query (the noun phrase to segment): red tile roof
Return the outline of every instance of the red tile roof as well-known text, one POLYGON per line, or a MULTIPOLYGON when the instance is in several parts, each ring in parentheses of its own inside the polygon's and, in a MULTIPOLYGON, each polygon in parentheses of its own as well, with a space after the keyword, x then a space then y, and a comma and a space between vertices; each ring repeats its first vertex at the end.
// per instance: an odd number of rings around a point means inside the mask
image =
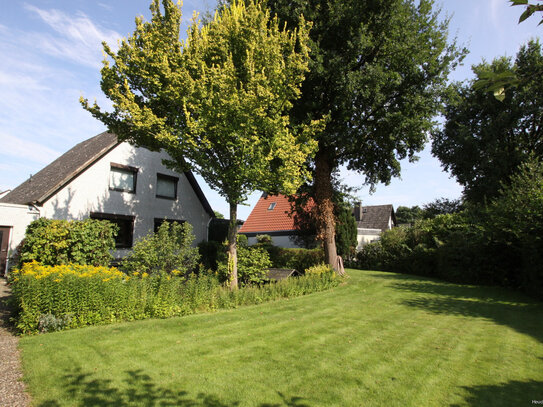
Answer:
POLYGON ((294 219, 289 216, 292 206, 288 199, 285 195, 263 195, 256 204, 249 216, 241 228, 239 233, 245 233, 285 231, 295 230, 294 219))

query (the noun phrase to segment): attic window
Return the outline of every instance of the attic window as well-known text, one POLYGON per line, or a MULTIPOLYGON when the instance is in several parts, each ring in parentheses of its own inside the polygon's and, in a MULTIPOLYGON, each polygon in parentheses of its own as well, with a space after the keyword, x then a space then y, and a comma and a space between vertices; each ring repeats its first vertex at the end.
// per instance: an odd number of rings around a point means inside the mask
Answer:
POLYGON ((367 213, 367 208, 363 208, 362 211, 363 213, 367 213))
POLYGON ((135 193, 136 192, 137 168, 119 164, 111 163, 111 167, 109 185, 109 189, 115 191, 135 193))
POLYGON ((271 202, 268 208, 269 212, 270 211, 274 209, 276 205, 276 202, 271 202))
POLYGON ((177 187, 179 178, 171 176, 158 173, 157 176, 157 181, 156 198, 162 198, 176 200, 177 198, 177 187))

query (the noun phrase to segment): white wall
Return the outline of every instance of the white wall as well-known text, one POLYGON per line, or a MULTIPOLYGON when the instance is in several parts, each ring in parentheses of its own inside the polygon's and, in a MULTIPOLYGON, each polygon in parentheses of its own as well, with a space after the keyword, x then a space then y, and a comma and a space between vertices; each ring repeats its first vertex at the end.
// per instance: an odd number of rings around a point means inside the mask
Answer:
MULTIPOLYGON (((45 202, 41 211, 42 216, 54 219, 88 219, 90 212, 95 212, 135 216, 134 227, 134 241, 152 231, 154 226, 154 218, 163 218, 185 220, 192 224, 196 243, 207 239, 207 226, 210 216, 205 210, 185 175, 174 172, 163 165, 162 160, 169 157, 166 153, 153 152, 143 148, 137 148, 127 143, 123 142, 45 202), (139 168, 135 193, 123 192, 109 190, 109 182, 111 163, 120 164, 139 168), (157 198, 155 190, 157 173, 179 177, 176 200, 157 198)), ((127 253, 127 249, 116 251, 115 257, 121 257, 127 253)))
POLYGON ((9 258, 13 253, 21 241, 23 240, 27 226, 34 220, 40 218, 40 212, 33 207, 26 205, 19 205, 3 203, 0 203, 0 226, 9 227, 10 229, 8 260, 7 269, 9 268, 9 258))
MULTIPOLYGON (((271 236, 273 245, 284 248, 299 248, 301 247, 293 243, 289 236, 271 236)), ((249 245, 253 245, 257 243, 256 238, 257 237, 249 237, 248 239, 248 243, 249 245)))
POLYGON ((359 251, 367 244, 374 241, 379 240, 381 232, 381 229, 377 229, 357 228, 357 242, 358 242, 356 250, 359 251))

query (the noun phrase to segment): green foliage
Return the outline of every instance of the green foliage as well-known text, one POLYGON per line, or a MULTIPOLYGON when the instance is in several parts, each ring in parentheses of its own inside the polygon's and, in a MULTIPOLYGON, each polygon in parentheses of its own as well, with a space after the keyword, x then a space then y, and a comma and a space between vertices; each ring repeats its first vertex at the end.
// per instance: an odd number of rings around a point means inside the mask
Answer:
POLYGON ((288 279, 280 282, 267 284, 261 287, 254 286, 232 291, 221 285, 216 275, 203 273, 190 275, 186 278, 172 276, 165 273, 159 273, 149 276, 144 273, 130 277, 114 269, 70 265, 50 267, 32 263, 25 263, 24 269, 14 271, 11 278, 15 314, 14 319, 15 327, 23 334, 52 331, 98 324, 102 324, 151 318, 163 318, 205 311, 212 311, 222 308, 233 308, 241 305, 256 304, 266 301, 302 295, 327 289, 338 285, 341 280, 332 275, 322 275, 288 279))
POLYGON ((336 240, 337 254, 346 258, 350 258, 354 255, 357 244, 357 224, 351 208, 345 201, 336 208, 336 225, 335 236, 336 240))
POLYGON ((195 238, 192 232, 192 226, 187 222, 180 224, 176 222, 168 222, 166 221, 161 224, 156 233, 151 233, 135 242, 132 252, 122 261, 122 268, 131 275, 135 272, 153 274, 165 272, 170 273, 175 269, 185 276, 196 270, 199 259, 198 248, 192 246, 195 238))
POLYGON ((261 245, 269 254, 273 267, 278 268, 282 268, 295 269, 299 274, 303 274, 306 269, 324 262, 324 254, 322 248, 312 249, 281 248, 271 245, 261 245))
POLYGON ((331 273, 329 274, 334 274, 334 272, 333 268, 329 265, 322 263, 321 264, 310 267, 309 268, 305 270, 304 275, 308 276, 315 275, 319 276, 321 275, 331 273))
POLYGON ((506 89, 503 101, 499 101, 485 89, 478 86, 476 80, 463 84, 454 84, 445 98, 446 108, 444 113, 446 120, 442 130, 433 133, 432 153, 440 160, 445 170, 449 171, 464 188, 464 196, 469 203, 480 204, 487 202, 498 195, 501 185, 508 182, 510 177, 521 163, 527 160, 531 153, 543 158, 543 131, 541 125, 543 118, 543 83, 540 79, 543 73, 543 51, 539 41, 533 40, 519 50, 513 63, 508 57, 497 58, 491 63, 482 63, 472 68, 479 79, 487 75, 512 70, 519 79, 517 86, 506 89))
MULTIPOLYGON (((527 19, 537 12, 543 12, 543 4, 532 4, 527 1, 529 0, 510 0, 512 6, 519 6, 517 5, 525 6, 526 8, 519 18, 519 24, 527 19)), ((542 19, 539 24, 539 25, 543 24, 543 19, 542 19)))
POLYGON ((262 235, 257 235, 256 238, 257 244, 264 245, 271 245, 272 243, 272 238, 270 235, 264 234, 262 235))
MULTIPOLYGON (((322 128, 322 116, 306 125, 291 123, 288 114, 294 100, 299 97, 301 84, 308 69, 309 49, 307 45, 309 26, 303 19, 290 31, 280 27, 278 19, 271 16, 260 1, 235 2, 229 7, 220 8, 212 20, 202 27, 194 19, 189 28, 186 41, 180 42, 181 9, 170 0, 162 0, 163 14, 158 0, 151 3, 152 20, 148 23, 137 17, 135 33, 121 44, 117 53, 104 44, 104 52, 110 59, 103 62, 101 88, 113 104, 113 112, 103 112, 96 103, 92 106, 82 97, 83 106, 124 140, 153 149, 164 149, 172 158, 168 165, 179 170, 189 167, 200 174, 209 186, 226 198, 230 206, 229 250, 231 258, 235 259, 235 221, 238 205, 254 190, 279 190, 292 194, 310 175, 304 164, 317 148, 311 135, 322 128)), ((232 285, 236 285, 236 261, 232 265, 232 285)))
POLYGON ((540 296, 543 289, 543 163, 533 157, 520 166, 518 171, 512 176, 509 185, 503 185, 498 198, 489 207, 487 220, 485 225, 488 230, 493 243, 507 249, 511 257, 516 260, 514 265, 515 275, 514 282, 531 294, 540 296))
POLYGON ((437 216, 433 219, 417 221, 413 227, 393 229, 384 233, 380 241, 366 245, 357 257, 359 267, 438 277, 454 282, 499 285, 521 289, 529 294, 540 297, 543 289, 543 165, 539 160, 532 159, 519 167, 518 172, 511 177, 510 184, 503 184, 499 194, 486 208, 469 207, 460 213, 437 216))
MULTIPOLYGON (((240 245, 237 252, 238 258, 238 275, 239 283, 243 286, 254 284, 261 284, 267 280, 267 269, 272 266, 268 252, 260 247, 249 247, 240 245)), ((228 271, 227 262, 224 261, 218 265, 218 272, 222 281, 228 281, 228 271)))
POLYGON ((25 237, 20 250, 20 264, 27 262, 36 261, 46 265, 56 265, 72 263, 79 264, 87 264, 97 266, 104 266, 109 264, 112 259, 111 251, 116 247, 114 237, 117 232, 117 226, 109 222, 90 219, 79 221, 53 220, 41 218, 30 223, 26 231, 25 237))
POLYGON ((221 243, 225 241, 228 237, 229 219, 221 219, 215 218, 210 221, 209 227, 209 231, 208 240, 221 243))
POLYGON ((396 220, 399 225, 406 224, 410 225, 414 224, 416 220, 423 219, 422 210, 419 206, 405 207, 407 206, 398 206, 395 212, 396 220))
POLYGON ((447 22, 441 22, 438 13, 433 11, 433 1, 423 0, 417 7, 412 1, 394 0, 385 2, 373 2, 354 0, 321 0, 313 1, 269 0, 267 6, 291 27, 295 27, 303 17, 314 24, 310 34, 311 55, 310 70, 302 86, 302 95, 291 112, 298 122, 321 117, 323 113, 332 112, 325 132, 318 134, 319 152, 325 149, 333 169, 346 162, 350 169, 361 171, 369 182, 387 182, 400 171, 398 159, 410 157, 424 146, 426 132, 433 127, 433 118, 439 107, 438 96, 446 82, 448 73, 460 54, 454 45, 447 44, 447 22))
POLYGON ((210 270, 215 271, 217 270, 218 262, 226 257, 224 244, 216 241, 203 241, 198 244, 198 249, 200 257, 200 260, 204 270, 210 270))
POLYGON ((327 260, 333 262, 336 250, 333 246, 335 228, 331 204, 333 172, 343 164, 363 174, 367 183, 373 185, 379 182, 387 183, 400 173, 400 160, 407 157, 412 159, 415 153, 423 148, 428 131, 434 127, 434 118, 440 107, 440 97, 449 72, 461 57, 462 51, 458 51, 455 45, 447 43, 447 21, 441 22, 438 13, 432 11, 434 0, 411 1, 407 0, 371 1, 349 0, 317 0, 313 1, 267 0, 268 7, 287 27, 294 28, 306 19, 314 24, 308 36, 311 53, 310 69, 303 84, 301 97, 295 101, 290 114, 293 123, 306 123, 310 120, 318 120, 325 115, 330 118, 324 131, 314 134, 320 146, 313 165, 315 189, 317 235, 324 241, 327 260))

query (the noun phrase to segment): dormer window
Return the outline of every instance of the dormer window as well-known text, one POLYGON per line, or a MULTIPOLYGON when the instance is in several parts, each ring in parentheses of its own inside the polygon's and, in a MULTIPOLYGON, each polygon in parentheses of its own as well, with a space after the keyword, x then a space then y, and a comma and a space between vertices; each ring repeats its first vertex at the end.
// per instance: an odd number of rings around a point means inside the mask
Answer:
POLYGON ((268 208, 269 212, 270 211, 274 209, 276 205, 276 202, 271 202, 268 208))
POLYGON ((119 164, 111 163, 111 167, 109 183, 109 189, 111 190, 123 192, 135 193, 136 191, 137 174, 138 170, 137 168, 119 164))

